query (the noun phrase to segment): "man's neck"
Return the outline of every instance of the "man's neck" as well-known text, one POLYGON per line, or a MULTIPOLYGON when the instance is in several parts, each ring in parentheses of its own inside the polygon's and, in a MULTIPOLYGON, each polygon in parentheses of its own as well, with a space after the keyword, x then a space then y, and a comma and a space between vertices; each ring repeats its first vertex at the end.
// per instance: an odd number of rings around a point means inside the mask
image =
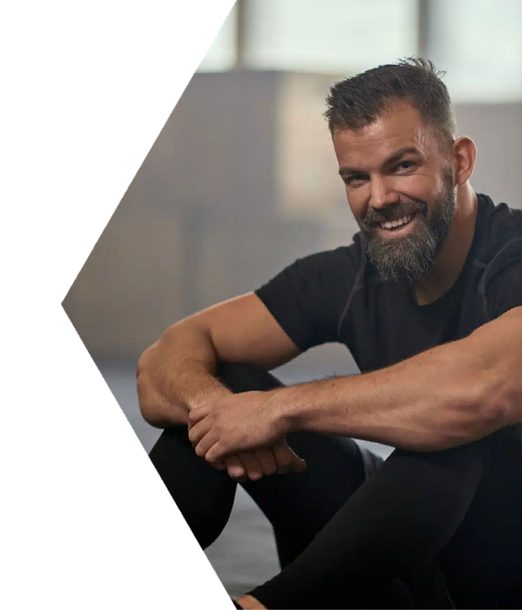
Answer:
POLYGON ((455 216, 446 239, 439 255, 427 274, 420 280, 413 285, 413 294, 418 305, 426 305, 435 301, 448 291, 458 279, 464 265, 472 243, 475 229, 475 225, 478 208, 478 199, 476 194, 468 183, 457 189, 457 195, 455 216))

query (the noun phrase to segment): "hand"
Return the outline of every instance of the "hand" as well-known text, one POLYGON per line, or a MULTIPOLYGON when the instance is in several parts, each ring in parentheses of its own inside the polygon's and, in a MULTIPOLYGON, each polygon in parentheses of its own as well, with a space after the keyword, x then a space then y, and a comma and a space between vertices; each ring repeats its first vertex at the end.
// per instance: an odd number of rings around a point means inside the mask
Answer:
POLYGON ((236 602, 245 610, 267 610, 267 608, 263 605, 255 598, 252 596, 247 594, 239 598, 236 602))
POLYGON ((199 456, 204 457, 211 463, 227 455, 250 449, 266 448, 283 439, 289 431, 275 407, 273 399, 277 392, 263 392, 253 391, 212 399, 200 406, 190 411, 189 418, 190 427, 189 434, 189 439, 196 448, 196 452, 199 456))
POLYGON ((220 469, 226 469, 230 477, 240 483, 244 482, 248 480, 255 481, 260 480, 263 476, 267 476, 275 474, 283 475, 289 472, 303 472, 306 468, 306 462, 298 456, 288 445, 284 439, 271 447, 250 452, 242 452, 236 455, 224 456, 220 461, 209 464, 213 467, 220 469))

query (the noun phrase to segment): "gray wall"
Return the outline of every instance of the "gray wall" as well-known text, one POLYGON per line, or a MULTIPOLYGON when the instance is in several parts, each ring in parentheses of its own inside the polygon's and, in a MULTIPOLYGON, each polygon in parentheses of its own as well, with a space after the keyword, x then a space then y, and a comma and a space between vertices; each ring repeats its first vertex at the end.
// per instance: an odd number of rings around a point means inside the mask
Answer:
MULTIPOLYGON (((195 311, 219 301, 254 289, 300 255, 349 242, 356 229, 335 172, 334 161, 321 113, 327 86, 335 77, 255 72, 235 72, 220 74, 196 74, 139 171, 64 301, 64 308, 94 358, 112 357, 136 359, 141 351, 161 334, 165 327, 195 311), (299 174, 312 179, 313 197, 307 197, 307 189, 299 190, 299 174), (284 178, 293 172, 298 177, 289 184, 284 178), (298 122, 292 111, 299 104, 298 122), (292 121, 293 129, 284 129, 292 121)), ((519 193, 518 172, 522 166, 522 104, 457 105, 460 133, 473 137, 479 150, 473 187, 515 207, 522 207, 519 193)), ((353 370, 353 364, 343 347, 327 346, 313 350, 299 361, 303 367, 319 374, 333 370, 339 374, 353 370)))

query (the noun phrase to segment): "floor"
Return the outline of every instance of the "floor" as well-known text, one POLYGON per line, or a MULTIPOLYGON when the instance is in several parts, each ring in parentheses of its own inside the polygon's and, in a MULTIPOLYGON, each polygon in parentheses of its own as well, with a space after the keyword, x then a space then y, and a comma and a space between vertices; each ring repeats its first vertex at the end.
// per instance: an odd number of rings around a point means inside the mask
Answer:
MULTIPOLYGON (((254 586, 270 578, 278 572, 278 565, 275 545, 270 524, 247 494, 239 487, 236 495, 236 499, 229 523, 220 537, 205 553, 230 595, 238 596, 254 586)), ((97 365, 145 449, 149 452, 161 432, 148 425, 142 418, 139 410, 135 387, 135 363, 118 361, 98 361, 97 365)), ((362 442, 384 458, 391 452, 390 448, 375 444, 362 442)), ((286 384, 301 380, 281 378, 286 384)))

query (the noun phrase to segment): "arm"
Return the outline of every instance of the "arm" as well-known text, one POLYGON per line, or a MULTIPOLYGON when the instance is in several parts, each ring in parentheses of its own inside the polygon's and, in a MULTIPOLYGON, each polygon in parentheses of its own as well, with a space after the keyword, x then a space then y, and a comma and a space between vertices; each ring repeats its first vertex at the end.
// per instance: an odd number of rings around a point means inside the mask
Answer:
POLYGON ((145 352, 140 359, 137 370, 138 390, 142 415, 147 422, 159 428, 187 422, 190 409, 211 397, 229 397, 232 393, 214 377, 218 360, 253 364, 266 369, 274 368, 296 357, 300 352, 255 294, 248 294, 212 307, 183 320, 167 329, 160 340, 145 352))
POLYGON ((440 450, 460 445, 487 436, 502 427, 522 421, 522 307, 518 307, 478 329, 465 339, 434 348, 388 368, 363 375, 316 382, 307 386, 299 386, 283 389, 280 395, 281 417, 289 421, 292 428, 315 430, 380 442, 394 446, 419 450, 440 450))
MULTIPOLYGON (((139 362, 137 372, 139 404, 145 420, 158 427, 188 424, 188 412, 197 405, 211 404, 218 398, 228 401, 234 395, 215 378, 217 360, 245 362, 269 368, 284 362, 297 355, 299 351, 277 324, 260 300, 253 293, 216 306, 193 316, 167 329, 160 340, 144 352, 139 362)), ((255 480, 270 474, 302 471, 307 465, 288 446, 285 441, 280 442, 258 451, 229 454, 211 465, 215 468, 226 468, 230 476, 240 482, 248 478, 255 480)))
POLYGON ((252 392, 235 397, 235 401, 226 412, 217 404, 211 409, 197 409, 190 415, 194 424, 190 438, 197 446, 197 453, 212 461, 228 450, 262 445, 293 430, 312 430, 380 442, 401 448, 425 451, 440 450, 461 445, 486 436, 503 427, 522 421, 522 307, 516 307, 493 321, 479 328, 467 338, 434 348, 388 368, 363 375, 321 381, 279 389, 265 393, 252 392))

